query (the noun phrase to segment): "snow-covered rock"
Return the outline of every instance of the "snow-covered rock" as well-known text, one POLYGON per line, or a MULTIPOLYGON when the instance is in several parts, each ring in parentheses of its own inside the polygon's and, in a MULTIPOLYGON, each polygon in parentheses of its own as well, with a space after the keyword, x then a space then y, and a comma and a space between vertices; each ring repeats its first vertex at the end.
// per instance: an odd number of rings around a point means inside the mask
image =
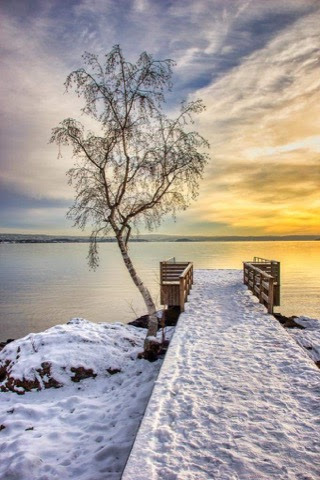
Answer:
MULTIPOLYGON (((136 357, 143 347, 146 330, 120 324, 94 324, 82 319, 74 319, 65 325, 58 325, 42 333, 31 334, 6 346, 0 355, 1 365, 7 365, 11 378, 22 382, 27 379, 38 388, 30 391, 16 383, 13 390, 0 393, 0 480, 33 480, 119 480, 149 398, 162 361, 150 362, 136 357), (39 370, 48 368, 42 364, 50 364, 50 378, 59 383, 62 388, 45 388, 49 378, 40 374, 39 370), (92 369, 92 378, 84 378, 79 382, 72 381, 77 371, 81 373, 92 369)), ((6 380, 1 383, 6 391, 6 380)))
POLYGON ((64 325, 57 325, 41 333, 31 334, 8 344, 0 353, 0 387, 2 391, 10 390, 20 393, 34 389, 40 390, 44 388, 59 387, 90 377, 111 375, 121 371, 126 363, 134 361, 141 349, 145 332, 134 327, 116 323, 110 323, 96 324, 80 318, 75 318, 64 325))

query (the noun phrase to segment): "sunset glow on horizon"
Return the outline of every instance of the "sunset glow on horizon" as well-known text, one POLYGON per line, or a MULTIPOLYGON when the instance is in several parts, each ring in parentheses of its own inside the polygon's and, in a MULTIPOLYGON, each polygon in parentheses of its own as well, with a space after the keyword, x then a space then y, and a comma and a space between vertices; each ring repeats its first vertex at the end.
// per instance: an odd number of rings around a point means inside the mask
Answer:
POLYGON ((74 94, 65 95, 63 84, 68 73, 82 65, 81 55, 85 50, 103 56, 118 42, 128 59, 134 61, 142 50, 146 50, 158 59, 171 58, 177 62, 173 77, 173 89, 167 97, 167 109, 173 111, 183 99, 203 99, 206 111, 198 117, 195 127, 210 143, 210 159, 200 186, 199 197, 188 210, 178 215, 177 222, 167 217, 158 232, 181 235, 320 235, 320 2, 315 0, 259 1, 229 0, 170 1, 142 0, 49 1, 45 2, 15 0, 1 4, 2 73, 0 95, 2 116, 1 169, 1 214, 0 233, 16 233, 81 234, 64 218, 75 192, 67 184, 65 172, 74 163, 67 149, 58 160, 56 147, 48 144, 51 128, 67 117, 80 118, 82 103, 74 94))

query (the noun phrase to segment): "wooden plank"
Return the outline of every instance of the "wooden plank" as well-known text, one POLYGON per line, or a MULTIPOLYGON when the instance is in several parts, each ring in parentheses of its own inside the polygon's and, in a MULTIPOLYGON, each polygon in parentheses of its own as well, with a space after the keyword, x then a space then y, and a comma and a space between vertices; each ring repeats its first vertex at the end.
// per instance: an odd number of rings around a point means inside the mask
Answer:
POLYGON ((180 304, 179 289, 179 283, 178 283, 174 285, 166 285, 162 286, 161 291, 161 304, 164 305, 175 306, 179 306, 180 304))
POLYGON ((183 262, 179 263, 173 263, 171 264, 163 263, 164 267, 169 268, 178 268, 187 266, 190 263, 188 262, 183 262))
POLYGON ((183 271, 183 269, 178 269, 180 270, 163 270, 162 273, 164 275, 173 275, 171 274, 181 275, 181 274, 183 271))
POLYGON ((270 264, 270 261, 271 260, 260 257, 254 257, 254 262, 259 262, 263 263, 264 262, 269 262, 270 264))
POLYGON ((256 267, 256 271, 257 271, 265 278, 271 278, 271 275, 270 275, 264 271, 260 269, 257 269, 256 267))
POLYGON ((177 262, 175 263, 163 263, 165 266, 170 267, 186 266, 191 262, 177 262))
POLYGON ((187 267, 185 269, 181 274, 180 277, 185 277, 191 269, 192 269, 193 265, 192 263, 189 263, 187 267))
POLYGON ((180 277, 181 273, 179 272, 164 272, 163 275, 163 277, 171 278, 174 277, 180 277))
POLYGON ((272 274, 273 275, 275 279, 274 286, 274 304, 275 306, 279 306, 280 304, 280 262, 274 261, 272 262, 272 266, 274 270, 272 274))
POLYGON ((163 278, 161 283, 169 283, 174 282, 172 283, 179 282, 180 276, 176 276, 174 277, 165 277, 163 278))
POLYGON ((166 277, 166 275, 163 279, 163 281, 168 282, 175 281, 179 281, 180 276, 178 275, 174 276, 170 276, 166 277))
POLYGON ((165 270, 182 270, 187 267, 184 265, 179 265, 175 264, 169 265, 171 264, 164 264, 163 267, 165 270))
POLYGON ((163 274, 177 273, 180 274, 184 270, 183 268, 175 269, 167 269, 163 268, 163 274))
POLYGON ((175 257, 170 257, 170 258, 162 262, 165 263, 175 263, 175 257))
POLYGON ((163 278, 166 279, 170 280, 170 279, 174 278, 179 279, 181 275, 178 271, 177 273, 171 274, 167 274, 163 275, 163 278))
POLYGON ((186 262, 182 262, 184 263, 173 263, 171 264, 163 263, 164 268, 173 269, 185 268, 190 263, 186 262))
POLYGON ((182 273, 181 271, 177 271, 175 272, 163 272, 163 277, 167 277, 169 278, 173 276, 180 277, 182 273))
POLYGON ((163 277, 170 278, 175 277, 179 278, 181 274, 180 272, 163 272, 163 277))

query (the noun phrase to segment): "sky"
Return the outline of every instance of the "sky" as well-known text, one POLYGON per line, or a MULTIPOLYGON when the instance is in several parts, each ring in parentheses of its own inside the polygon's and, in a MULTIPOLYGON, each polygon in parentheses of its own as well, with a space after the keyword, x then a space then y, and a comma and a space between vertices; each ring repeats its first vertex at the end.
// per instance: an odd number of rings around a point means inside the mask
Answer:
POLYGON ((174 221, 170 218, 165 218, 159 233, 191 235, 255 235, 320 234, 320 0, 26 0, 0 0, 1 27, 0 32, 1 58, 0 99, 1 110, 0 233, 16 233, 81 234, 65 216, 75 193, 67 183, 66 172, 74 162, 67 149, 59 159, 56 146, 48 143, 52 128, 68 117, 80 118, 81 101, 73 94, 65 94, 64 81, 71 71, 82 66, 81 55, 86 51, 103 56, 116 44, 120 44, 126 57, 132 62, 145 50, 158 59, 171 58, 177 63, 173 77, 174 88, 168 97, 168 109, 174 111, 182 100, 203 99, 207 110, 197 119, 196 128, 210 143, 210 159, 201 182, 198 199, 174 221))

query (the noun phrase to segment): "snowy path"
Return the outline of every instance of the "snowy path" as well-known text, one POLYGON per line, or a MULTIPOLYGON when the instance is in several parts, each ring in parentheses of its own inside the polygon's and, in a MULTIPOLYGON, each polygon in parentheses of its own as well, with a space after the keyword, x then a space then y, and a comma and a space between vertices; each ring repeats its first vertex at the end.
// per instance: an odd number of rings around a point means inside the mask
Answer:
POLYGON ((233 270, 197 270, 195 276, 195 284, 184 313, 181 317, 157 381, 123 476, 122 480, 286 480, 315 480, 320 478, 320 372, 308 356, 276 321, 251 295, 241 283, 241 272, 233 270))

